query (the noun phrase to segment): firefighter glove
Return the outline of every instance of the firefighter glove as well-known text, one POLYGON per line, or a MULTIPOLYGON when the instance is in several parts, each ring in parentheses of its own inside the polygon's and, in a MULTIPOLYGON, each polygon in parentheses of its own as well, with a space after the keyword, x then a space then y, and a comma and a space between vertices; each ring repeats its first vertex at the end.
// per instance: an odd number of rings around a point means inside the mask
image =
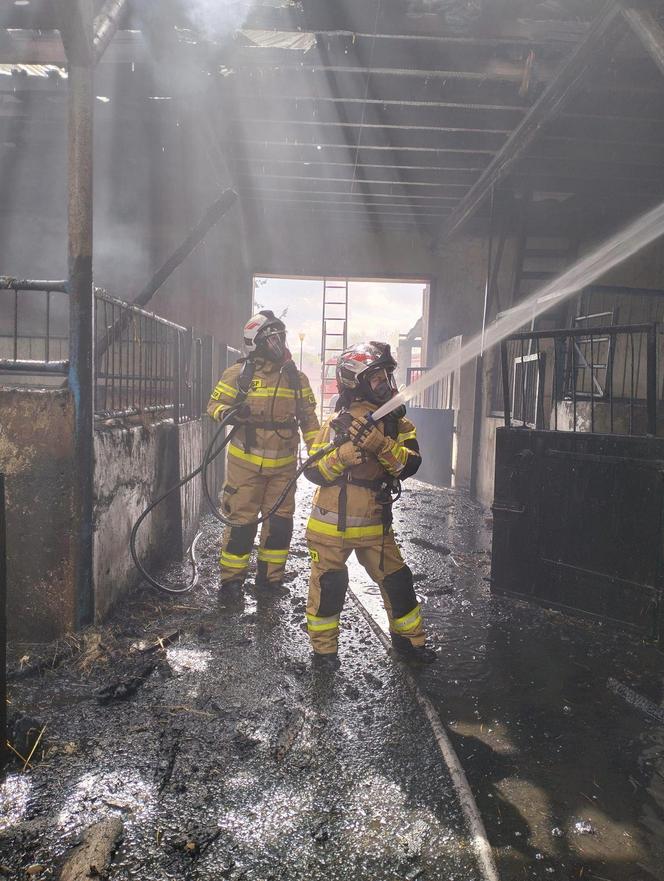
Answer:
POLYGON ((364 457, 361 450, 353 443, 349 441, 340 446, 337 450, 338 461, 346 468, 361 464, 364 462, 364 457))
POLYGON ((383 452, 389 445, 390 441, 379 430, 374 424, 365 418, 354 419, 349 429, 349 434, 354 445, 365 451, 373 454, 377 456, 383 452))

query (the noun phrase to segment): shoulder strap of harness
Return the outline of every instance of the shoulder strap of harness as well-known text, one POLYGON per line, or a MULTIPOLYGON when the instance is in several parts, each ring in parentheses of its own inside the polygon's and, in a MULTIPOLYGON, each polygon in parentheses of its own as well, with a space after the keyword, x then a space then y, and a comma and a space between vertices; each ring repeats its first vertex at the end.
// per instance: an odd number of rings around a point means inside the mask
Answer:
POLYGON ((236 399, 239 403, 243 403, 246 399, 251 389, 251 384, 255 374, 256 366, 252 358, 246 358, 237 379, 238 394, 236 399))
MULTIPOLYGON (((236 398, 236 402, 241 404, 245 401, 249 394, 256 369, 255 361, 250 357, 245 359, 237 380, 238 393, 236 398)), ((244 450, 248 453, 256 444, 256 431, 255 427, 244 424, 242 433, 244 437, 244 450)))
POLYGON ((303 415, 302 402, 302 392, 301 381, 299 371, 292 358, 284 363, 282 370, 289 380, 289 385, 295 392, 296 417, 299 423, 303 415))

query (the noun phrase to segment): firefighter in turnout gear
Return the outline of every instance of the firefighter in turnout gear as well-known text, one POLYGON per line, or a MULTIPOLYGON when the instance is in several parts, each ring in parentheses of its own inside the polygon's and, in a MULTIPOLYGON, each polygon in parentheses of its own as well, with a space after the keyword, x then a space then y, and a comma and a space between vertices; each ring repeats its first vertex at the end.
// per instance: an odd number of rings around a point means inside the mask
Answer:
POLYGON ((337 652, 340 617, 348 585, 347 560, 353 551, 370 576, 379 586, 389 621, 393 649, 404 658, 422 663, 436 660, 436 654, 426 647, 420 608, 414 590, 412 572, 403 560, 392 531, 392 494, 399 492, 399 481, 415 474, 421 462, 415 427, 405 416, 405 408, 401 407, 374 423, 365 417, 394 396, 397 390, 393 374, 396 366, 388 344, 371 342, 354 346, 343 353, 338 360, 336 376, 340 396, 336 406, 337 413, 326 422, 315 439, 311 452, 319 451, 332 441, 342 442, 305 471, 306 476, 318 486, 306 532, 312 564, 306 619, 316 666, 333 669, 338 666, 337 652))
MULTIPOLYGON (((227 477, 222 500, 223 512, 233 523, 247 524, 225 528, 220 560, 222 591, 238 592, 245 579, 257 530, 256 519, 271 508, 296 472, 300 430, 309 451, 319 429, 315 399, 306 376, 297 369, 286 346, 286 326, 270 310, 264 310, 251 318, 244 328, 244 344, 247 356, 226 370, 212 393, 207 409, 208 414, 217 421, 221 420, 230 406, 242 404, 235 417, 237 428, 228 446, 227 477)), ((257 564, 256 586, 275 591, 281 588, 292 534, 295 490, 294 484, 282 504, 262 525, 257 564)))

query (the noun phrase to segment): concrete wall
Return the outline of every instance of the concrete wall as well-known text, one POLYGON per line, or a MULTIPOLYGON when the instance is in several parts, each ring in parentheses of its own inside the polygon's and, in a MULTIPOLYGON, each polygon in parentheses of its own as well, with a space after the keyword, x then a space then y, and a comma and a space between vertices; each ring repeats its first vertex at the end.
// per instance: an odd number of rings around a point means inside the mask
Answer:
MULTIPOLYGON (((95 433, 95 552, 94 565, 96 618, 101 621, 121 597, 138 584, 140 578, 130 555, 129 542, 132 527, 137 518, 150 503, 198 465, 202 457, 201 422, 194 422, 176 426, 169 420, 151 426, 99 431, 95 433)), ((200 489, 197 481, 169 497, 143 523, 137 537, 137 549, 140 559, 149 569, 169 561, 182 558, 198 527, 198 514, 200 506, 200 489)))
MULTIPOLYGON (((200 514, 203 496, 200 478, 196 479, 186 484, 180 491, 181 551, 181 556, 185 555, 198 530, 200 514)), ((180 479, 198 468, 203 458, 203 433, 201 420, 178 425, 178 439, 180 479)))
MULTIPOLYGON (((72 475, 76 465, 73 455, 73 406, 67 391, 19 390, 0 388, 0 471, 5 474, 8 548, 8 589, 7 610, 9 639, 20 641, 49 641, 76 629, 76 603, 72 547, 72 475)), ((146 428, 114 429, 95 432, 94 597, 96 620, 103 620, 115 603, 139 581, 129 552, 129 533, 137 517, 150 502, 199 464, 202 457, 202 431, 200 421, 177 426, 169 420, 146 428)), ((197 530, 201 500, 198 482, 174 494, 155 511, 138 533, 138 552, 150 567, 182 557, 197 530)))
POLYGON ((7 531, 8 549, 7 572, 8 583, 7 614, 9 638, 22 641, 50 640, 74 628, 76 615, 73 581, 73 561, 70 541, 73 513, 71 487, 73 468, 73 409, 71 396, 65 391, 20 390, 0 387, 0 469, 6 477, 7 531))

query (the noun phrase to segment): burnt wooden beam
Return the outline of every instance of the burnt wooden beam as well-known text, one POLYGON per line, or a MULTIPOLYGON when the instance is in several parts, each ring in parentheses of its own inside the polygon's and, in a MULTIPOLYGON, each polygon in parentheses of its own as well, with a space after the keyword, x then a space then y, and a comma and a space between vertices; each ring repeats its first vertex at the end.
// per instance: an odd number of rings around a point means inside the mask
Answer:
POLYGON ((339 203, 353 205, 366 205, 373 202, 377 206, 390 204, 394 207, 400 207, 406 209, 410 207, 423 209, 443 205, 449 208, 449 202, 453 205, 459 201, 462 194, 415 195, 389 192, 378 193, 373 190, 366 190, 355 192, 313 188, 290 187, 272 187, 253 184, 241 187, 240 195, 249 194, 257 196, 264 195, 268 198, 278 199, 282 197, 289 199, 296 198, 315 198, 318 202, 320 197, 326 197, 332 203, 339 203))
POLYGON ((623 15, 647 52, 662 73, 664 73, 664 30, 655 17, 650 9, 644 8, 629 7, 623 9, 623 15))
POLYGON ((419 218, 428 217, 443 217, 450 211, 444 207, 431 207, 425 206, 412 208, 408 206, 392 204, 363 203, 353 204, 332 201, 328 199, 308 199, 293 197, 286 197, 266 198, 263 194, 245 191, 242 198, 256 200, 263 204, 286 205, 308 207, 319 206, 321 211, 352 215, 363 215, 369 217, 380 217, 384 216, 397 217, 402 219, 411 218, 416 225, 419 218))
POLYGON ((430 127, 445 130, 487 130, 511 132, 527 111, 527 107, 485 109, 442 104, 438 105, 425 103, 406 105, 399 102, 396 106, 378 99, 356 99, 335 101, 310 99, 303 101, 284 96, 279 100, 263 102, 259 96, 246 107, 247 115, 243 115, 241 106, 233 107, 232 122, 242 121, 246 124, 258 123, 264 126, 274 124, 316 125, 337 126, 341 125, 392 126, 417 128, 430 127), (340 113, 343 108, 347 121, 341 122, 340 113))
POLYGON ((496 155, 479 179, 443 226, 438 237, 437 245, 455 232, 472 216, 490 192, 508 173, 541 131, 542 127, 552 120, 563 108, 567 100, 574 92, 592 67, 616 46, 625 31, 625 23, 620 6, 611 0, 589 30, 584 40, 580 43, 542 94, 496 155))
POLYGON ((93 46, 96 64, 100 61, 105 51, 113 39, 118 29, 120 21, 128 6, 128 0, 106 0, 106 1, 99 14, 95 19, 94 24, 94 31, 93 46))
POLYGON ((434 44, 440 46, 458 46, 466 49, 480 47, 495 49, 508 48, 529 50, 535 46, 548 52, 558 54, 569 51, 569 45, 580 41, 588 27, 587 23, 578 23, 578 29, 565 35, 564 39, 556 40, 553 32, 547 33, 543 31, 527 33, 516 25, 513 31, 503 27, 500 33, 467 35, 413 31, 377 32, 348 29, 334 29, 279 27, 260 28, 250 19, 238 33, 250 39, 255 31, 275 30, 286 35, 300 36, 304 33, 311 33, 318 39, 327 41, 330 45, 345 48, 348 42, 358 43, 367 42, 385 43, 393 45, 400 42, 418 44, 434 44))
POLYGON ((343 178, 326 178, 306 175, 290 176, 263 174, 251 174, 240 172, 238 176, 243 186, 258 187, 265 190, 307 192, 313 191, 359 196, 366 194, 383 197, 392 196, 400 198, 423 199, 433 199, 449 197, 459 200, 471 185, 472 181, 462 184, 442 184, 435 181, 414 184, 403 180, 386 181, 367 179, 360 183, 350 175, 343 178))
MULTIPOLYGON (((306 4, 304 11, 295 4, 276 6, 268 5, 252 6, 243 28, 286 31, 301 30, 325 34, 331 32, 362 33, 373 34, 376 22, 373 4, 360 2, 350 3, 338 3, 326 2, 324 10, 306 4)), ((590 23, 582 19, 542 21, 520 19, 516 20, 504 16, 496 18, 495 29, 491 27, 491 38, 534 42, 572 44, 579 41, 587 30, 590 23)), ((450 27, 444 16, 413 14, 405 11, 406 4, 400 1, 397 9, 383 10, 378 23, 378 33, 385 37, 396 35, 421 35, 449 38, 450 27)))

